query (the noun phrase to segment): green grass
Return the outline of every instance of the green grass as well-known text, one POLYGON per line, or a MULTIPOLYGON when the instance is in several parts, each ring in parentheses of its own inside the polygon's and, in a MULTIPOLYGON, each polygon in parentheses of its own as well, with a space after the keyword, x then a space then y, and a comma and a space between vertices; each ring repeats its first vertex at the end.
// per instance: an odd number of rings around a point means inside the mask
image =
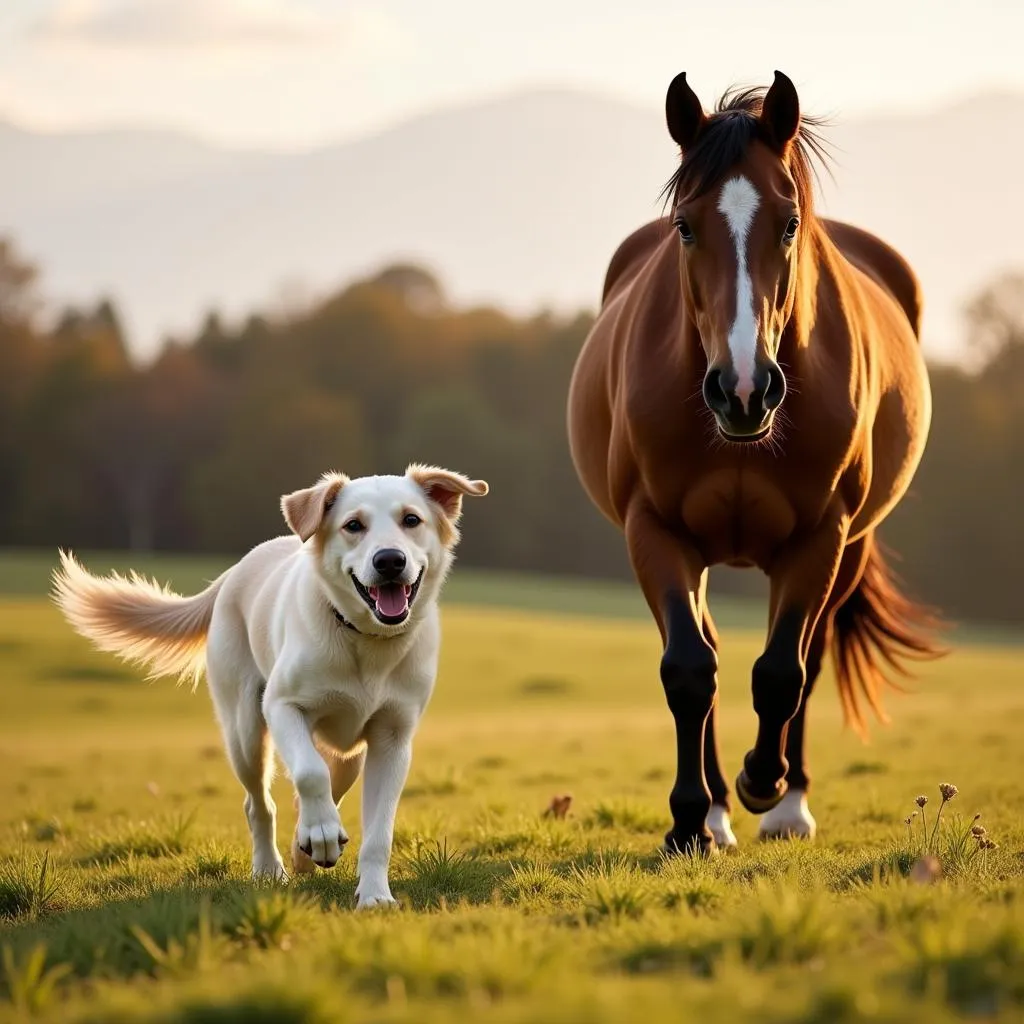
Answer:
MULTIPOLYGON (((248 880, 248 842, 239 789, 225 762, 206 693, 148 683, 74 636, 44 600, 46 558, 0 559, 0 798, 0 1021, 282 1022, 609 1021, 692 1018, 709 1023, 1024 1020, 1024 653, 1014 644, 960 645, 949 659, 925 667, 913 693, 888 699, 893 721, 865 747, 843 728, 830 676, 823 680, 811 710, 812 806, 821 830, 817 842, 756 842, 756 818, 736 812, 741 851, 708 859, 664 861, 658 854, 673 766, 673 731, 657 679, 658 641, 654 625, 629 610, 629 588, 609 588, 611 604, 589 605, 590 586, 456 573, 448 595, 439 686, 418 738, 413 768, 399 814, 392 882, 400 910, 353 912, 360 790, 347 799, 342 815, 353 841, 338 867, 279 887, 248 880), (939 856, 943 875, 919 883, 915 864, 926 847, 939 856), (977 812, 998 847, 982 851, 968 833, 977 812), (933 836, 941 781, 960 787, 933 836), (574 798, 565 821, 542 817, 553 795, 574 798), (924 813, 905 826, 918 793, 930 797, 924 813)), ((721 745, 731 775, 755 735, 748 677, 763 638, 741 615, 723 631, 721 745)), ((138 561, 187 591, 218 571, 214 561, 138 561)), ((281 850, 286 853, 295 815, 286 779, 275 781, 281 850)))

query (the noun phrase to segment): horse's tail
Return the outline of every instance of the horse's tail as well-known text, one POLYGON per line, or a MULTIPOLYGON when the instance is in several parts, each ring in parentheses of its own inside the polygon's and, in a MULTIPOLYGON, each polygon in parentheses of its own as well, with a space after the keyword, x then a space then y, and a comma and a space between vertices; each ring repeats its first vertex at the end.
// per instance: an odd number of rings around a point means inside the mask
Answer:
POLYGON ((863 698, 882 722, 889 721, 882 706, 882 693, 886 685, 901 689, 890 677, 892 673, 906 677, 910 675, 904 660, 926 660, 939 657, 948 652, 938 642, 935 635, 944 625, 934 611, 913 601, 902 593, 876 538, 867 539, 868 554, 861 578, 855 589, 837 609, 832 622, 832 654, 845 720, 863 737, 867 732, 861 704, 863 698))
POLYGON ((71 554, 61 551, 61 566, 54 573, 54 600, 73 628, 101 650, 114 653, 126 661, 146 664, 152 677, 171 675, 197 682, 205 660, 206 639, 216 597, 227 575, 223 574, 197 596, 182 597, 134 573, 126 578, 115 573, 107 577, 97 577, 85 570, 71 554))

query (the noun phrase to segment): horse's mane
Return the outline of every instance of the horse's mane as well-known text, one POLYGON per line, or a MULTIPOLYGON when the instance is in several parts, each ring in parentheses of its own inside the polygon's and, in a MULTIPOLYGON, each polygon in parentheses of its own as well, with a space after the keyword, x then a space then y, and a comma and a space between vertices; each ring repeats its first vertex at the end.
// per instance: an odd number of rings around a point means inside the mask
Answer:
MULTIPOLYGON (((752 142, 761 138, 759 118, 767 89, 760 87, 740 89, 730 88, 721 97, 694 144, 684 153, 680 165, 661 192, 662 201, 675 203, 700 197, 714 187, 743 156, 752 142)), ((802 114, 796 138, 791 142, 788 159, 788 168, 796 186, 799 205, 806 215, 813 210, 813 183, 817 175, 816 160, 823 168, 828 169, 827 145, 819 130, 827 124, 827 119, 802 114)))

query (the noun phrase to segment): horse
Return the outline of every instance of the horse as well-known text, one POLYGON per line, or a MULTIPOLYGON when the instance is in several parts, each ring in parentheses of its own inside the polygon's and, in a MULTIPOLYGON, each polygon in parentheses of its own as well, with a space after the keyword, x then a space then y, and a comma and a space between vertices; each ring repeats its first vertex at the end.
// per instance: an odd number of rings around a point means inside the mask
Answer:
POLYGON ((760 836, 814 836, 816 824, 807 801, 806 708, 826 654, 832 654, 846 723, 863 735, 865 702, 885 722, 882 692, 896 670, 908 676, 911 661, 940 656, 938 615, 903 594, 876 533, 879 526, 906 493, 924 451, 931 421, 931 391, 920 344, 921 291, 905 258, 880 239, 855 226, 815 216, 813 160, 826 161, 820 120, 802 114, 795 84, 778 70, 769 89, 728 90, 709 115, 681 72, 671 81, 664 104, 668 130, 681 159, 664 192, 668 214, 641 227, 621 242, 608 267, 599 312, 577 358, 568 392, 568 440, 576 473, 592 503, 623 533, 632 569, 662 636, 660 677, 676 733, 676 777, 668 800, 672 821, 663 849, 669 853, 700 853, 737 844, 716 739, 718 640, 707 602, 708 569, 715 564, 759 568, 770 580, 767 641, 751 672, 757 733, 734 784, 741 805, 760 818, 760 836))

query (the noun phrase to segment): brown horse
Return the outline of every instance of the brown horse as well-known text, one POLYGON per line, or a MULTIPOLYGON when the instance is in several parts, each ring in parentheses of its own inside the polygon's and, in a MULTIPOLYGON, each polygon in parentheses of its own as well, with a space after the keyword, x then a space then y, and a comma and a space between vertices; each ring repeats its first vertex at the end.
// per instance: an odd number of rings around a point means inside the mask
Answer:
POLYGON ((762 818, 762 835, 813 835, 804 744, 806 703, 830 646, 847 720, 862 731, 861 696, 880 716, 884 667, 903 669, 902 658, 939 654, 929 634, 934 620, 897 591, 875 537, 876 528, 904 495, 922 455, 930 423, 930 388, 919 344, 920 298, 916 277, 901 256, 880 240, 854 227, 815 217, 810 159, 822 151, 813 120, 802 118, 793 82, 777 71, 771 89, 727 94, 709 117, 681 73, 669 86, 666 103, 668 130, 681 149, 681 164, 666 188, 672 215, 641 227, 620 245, 607 272, 602 309, 578 359, 569 394, 568 424, 573 458, 584 487, 600 511, 623 530, 633 568, 662 635, 661 681, 677 728, 677 769, 666 848, 672 852, 735 844, 716 744, 717 640, 706 602, 707 569, 714 564, 757 566, 771 579, 767 646, 753 667, 752 690, 759 731, 735 784, 742 805, 762 818))

